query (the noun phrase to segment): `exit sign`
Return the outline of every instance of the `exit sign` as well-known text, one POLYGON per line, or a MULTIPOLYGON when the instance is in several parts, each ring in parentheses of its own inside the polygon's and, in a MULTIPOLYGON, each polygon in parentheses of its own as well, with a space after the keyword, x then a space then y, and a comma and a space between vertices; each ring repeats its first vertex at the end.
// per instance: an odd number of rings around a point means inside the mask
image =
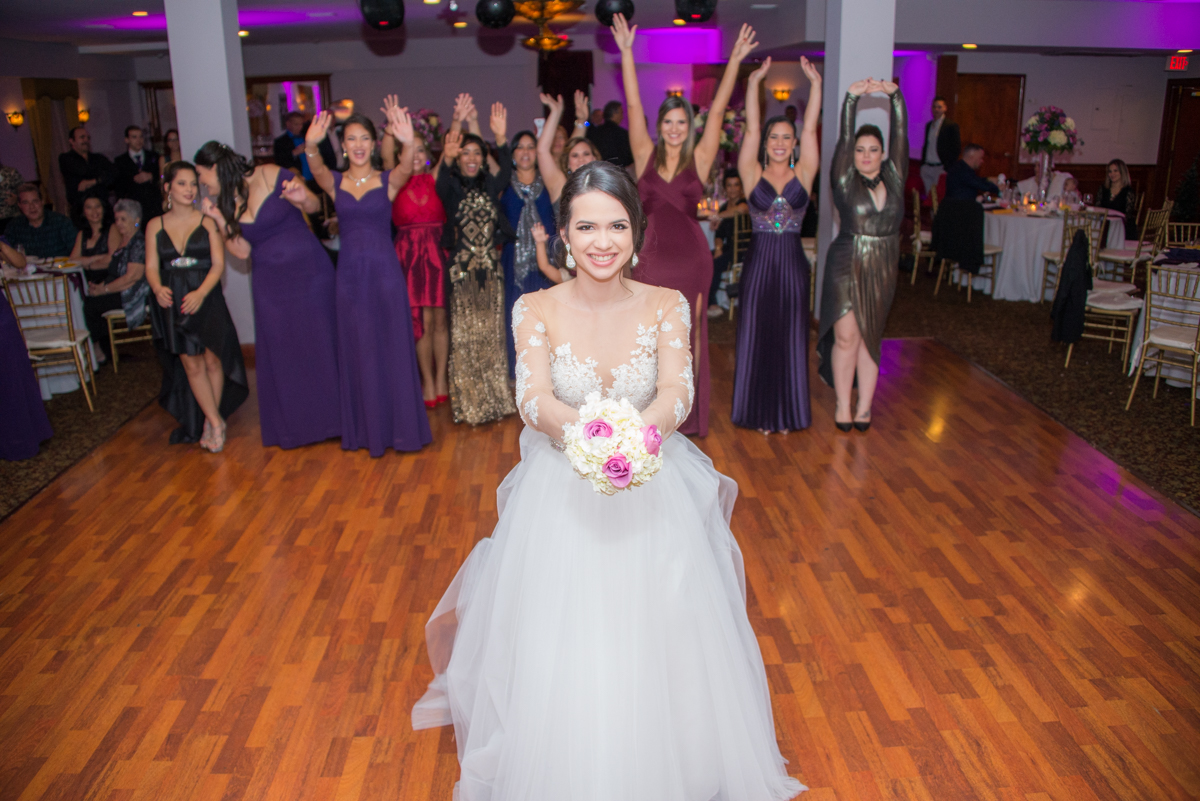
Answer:
POLYGON ((1188 55, 1174 54, 1169 56, 1166 67, 1166 71, 1186 71, 1188 68, 1188 55))

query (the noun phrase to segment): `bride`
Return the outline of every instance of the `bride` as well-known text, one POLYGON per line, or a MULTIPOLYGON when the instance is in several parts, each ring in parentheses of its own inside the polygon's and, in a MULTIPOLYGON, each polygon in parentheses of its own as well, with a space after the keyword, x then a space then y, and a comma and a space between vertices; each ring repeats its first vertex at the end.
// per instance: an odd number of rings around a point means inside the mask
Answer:
POLYGON ((691 318, 687 301, 676 291, 630 281, 622 272, 636 263, 646 224, 635 185, 626 172, 604 161, 576 169, 564 187, 559 204, 560 266, 576 267, 578 279, 521 297, 512 312, 517 351, 516 400, 526 426, 520 438, 522 460, 498 488, 499 522, 492 536, 479 541, 434 611, 425 631, 435 679, 413 710, 414 729, 454 724, 461 772, 454 799, 461 801, 759 801, 790 798, 807 788, 788 774, 777 745, 765 669, 747 614, 741 552, 728 527, 737 488, 685 436, 669 437, 686 418, 693 400, 691 318), (601 495, 575 473, 558 443, 589 391, 628 399, 663 436, 663 468, 648 484, 613 496, 601 495))

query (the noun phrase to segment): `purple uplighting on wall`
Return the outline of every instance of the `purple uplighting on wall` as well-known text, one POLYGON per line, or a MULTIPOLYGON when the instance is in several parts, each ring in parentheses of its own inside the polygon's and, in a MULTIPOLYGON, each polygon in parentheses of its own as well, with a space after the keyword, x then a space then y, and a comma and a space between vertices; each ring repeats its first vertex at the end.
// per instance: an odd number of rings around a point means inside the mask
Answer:
MULTIPOLYGON (((333 5, 325 7, 310 7, 302 11, 275 9, 245 9, 238 12, 239 27, 245 28, 276 26, 325 25, 330 23, 360 18, 356 8, 343 5, 333 5)), ((127 16, 109 17, 84 21, 78 25, 84 28, 100 28, 135 31, 148 30, 166 30, 167 26, 165 13, 152 13, 141 17, 127 16)))
MULTIPOLYGON (((722 50, 722 35, 719 28, 667 28, 639 30, 633 46, 635 60, 641 63, 678 64, 720 63, 728 57, 722 50)), ((618 51, 611 35, 606 30, 597 33, 597 45, 614 61, 619 61, 618 51)))

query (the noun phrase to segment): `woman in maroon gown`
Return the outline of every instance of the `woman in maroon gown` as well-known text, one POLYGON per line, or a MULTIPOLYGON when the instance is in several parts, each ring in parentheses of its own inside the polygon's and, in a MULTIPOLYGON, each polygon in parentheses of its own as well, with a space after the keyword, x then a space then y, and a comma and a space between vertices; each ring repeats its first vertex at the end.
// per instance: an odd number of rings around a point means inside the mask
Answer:
POLYGON ((639 191, 648 221, 644 248, 634 266, 634 277, 641 282, 672 288, 684 294, 696 316, 692 329, 696 376, 696 395, 691 414, 679 429, 684 434, 706 436, 708 429, 710 379, 706 309, 714 262, 698 218, 698 206, 704 195, 704 177, 709 176, 718 152, 724 112, 736 84, 739 63, 757 46, 753 29, 748 24, 742 27, 710 109, 703 134, 698 142, 694 139, 692 105, 681 97, 669 97, 660 107, 657 120, 658 144, 650 138, 639 92, 632 46, 638 26, 630 27, 622 15, 614 15, 612 31, 621 52, 622 72, 629 112, 629 133, 639 191))

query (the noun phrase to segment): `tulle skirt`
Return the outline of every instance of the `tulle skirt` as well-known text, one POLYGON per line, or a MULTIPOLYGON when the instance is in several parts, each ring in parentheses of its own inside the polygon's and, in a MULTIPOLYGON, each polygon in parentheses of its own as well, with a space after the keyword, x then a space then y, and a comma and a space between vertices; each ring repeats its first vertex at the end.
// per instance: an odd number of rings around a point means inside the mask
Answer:
POLYGON ((807 788, 787 774, 777 745, 764 664, 746 613, 742 557, 728 525, 737 491, 735 482, 715 471, 710 460, 682 435, 664 443, 664 468, 648 485, 613 497, 598 495, 551 446, 548 436, 526 428, 520 438, 522 459, 498 490, 499 522, 492 536, 477 544, 433 613, 425 631, 435 679, 413 710, 414 729, 454 724, 461 771, 455 801, 765 801, 790 798, 807 788))

